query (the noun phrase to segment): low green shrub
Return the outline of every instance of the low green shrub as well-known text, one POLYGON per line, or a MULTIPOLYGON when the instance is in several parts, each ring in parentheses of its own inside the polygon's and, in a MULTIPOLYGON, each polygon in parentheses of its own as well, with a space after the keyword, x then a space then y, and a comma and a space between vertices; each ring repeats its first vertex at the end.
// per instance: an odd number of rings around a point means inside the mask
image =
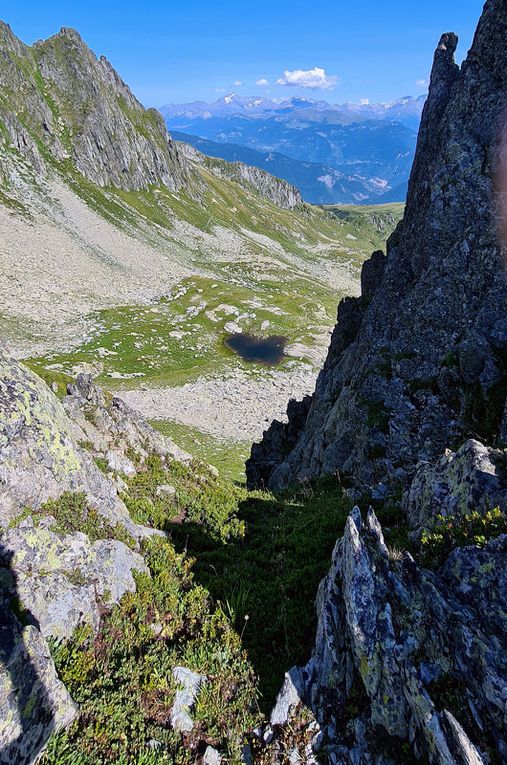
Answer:
POLYGON ((245 536, 232 539, 228 544, 210 546, 197 529, 185 527, 172 530, 172 537, 179 546, 188 550, 196 557, 195 576, 223 606, 232 619, 258 675, 263 709, 268 712, 282 683, 284 673, 295 664, 304 664, 309 659, 315 635, 316 621, 314 603, 320 581, 329 569, 332 550, 342 532, 352 504, 344 496, 339 483, 334 477, 324 481, 278 495, 262 492, 244 493, 238 509, 238 517, 246 526, 245 536))
POLYGON ((150 765, 155 762, 194 763, 197 748, 207 744, 217 746, 232 761, 238 761, 244 733, 258 722, 255 677, 238 637, 221 608, 214 608, 205 589, 194 582, 189 558, 177 552, 165 538, 155 537, 143 543, 143 552, 151 574, 136 574, 137 592, 125 594, 119 604, 103 617, 99 633, 95 638, 89 627, 79 627, 71 640, 54 646, 53 655, 59 675, 80 708, 79 718, 66 734, 54 739, 43 761, 47 765, 70 763, 89 765, 121 762, 130 765, 150 765), (196 701, 194 729, 182 746, 181 736, 170 728, 170 716, 176 689, 173 668, 179 664, 209 677, 196 701), (150 745, 152 741, 159 742, 155 760, 150 745))
POLYGON ((498 507, 483 513, 475 511, 460 517, 438 515, 430 528, 422 530, 420 562, 428 568, 437 568, 443 564, 452 550, 457 547, 474 546, 483 547, 487 541, 507 532, 507 516, 498 507))
POLYGON ((84 492, 75 492, 65 491, 59 498, 49 500, 36 509, 28 507, 10 523, 11 527, 18 526, 20 522, 29 516, 33 517, 36 524, 42 517, 53 516, 56 522, 51 528, 55 533, 66 535, 78 532, 86 533, 92 543, 99 540, 108 539, 115 539, 123 542, 130 547, 135 547, 135 541, 120 522, 112 526, 95 508, 90 505, 84 492))
POLYGON ((243 536, 245 527, 237 516, 238 504, 244 493, 241 489, 213 474, 206 464, 195 461, 188 465, 175 461, 166 467, 158 456, 152 455, 134 477, 127 482, 128 492, 122 495, 132 517, 136 522, 150 525, 156 528, 167 531, 177 523, 194 524, 200 529, 203 536, 208 537, 215 542, 225 542, 230 539, 243 536), (163 484, 174 486, 175 495, 167 495, 157 492, 158 487, 163 484))

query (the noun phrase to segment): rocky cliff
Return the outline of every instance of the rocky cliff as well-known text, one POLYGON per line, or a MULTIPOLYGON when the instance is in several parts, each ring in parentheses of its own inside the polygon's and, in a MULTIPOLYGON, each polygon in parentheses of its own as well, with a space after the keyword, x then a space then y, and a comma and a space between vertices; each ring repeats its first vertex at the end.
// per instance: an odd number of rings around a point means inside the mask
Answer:
POLYGON ((498 216, 500 199, 494 183, 502 167, 502 137, 507 81, 507 2, 487 0, 467 61, 459 68, 453 60, 458 38, 444 33, 435 52, 429 97, 424 110, 405 216, 383 252, 376 252, 363 268, 361 298, 342 301, 327 358, 312 398, 288 404, 288 423, 273 423, 260 444, 253 447, 248 467, 249 484, 281 488, 297 482, 333 474, 361 504, 350 515, 317 598, 318 633, 310 662, 289 672, 262 740, 269 741, 274 762, 284 762, 284 755, 314 763, 325 754, 333 765, 359 765, 428 762, 443 765, 507 763, 506 569, 507 560, 506 401, 507 304, 498 216), (393 543, 393 523, 404 530, 401 550, 393 543))
MULTIPOLYGON (((97 58, 74 29, 62 28, 59 33, 30 47, 23 44, 5 23, 0 21, 0 133, 25 157, 38 173, 46 174, 53 165, 67 173, 76 170, 97 186, 139 191, 162 185, 173 191, 184 188, 197 194, 203 185, 195 172, 194 161, 201 165, 203 158, 197 152, 189 153, 182 144, 172 141, 161 115, 154 109, 145 110, 104 56, 97 58)), ((213 173, 253 188, 282 208, 291 209, 301 202, 301 196, 293 186, 255 168, 210 160, 213 173)), ((8 177, 9 169, 5 157, 0 162, 0 173, 8 177)))
POLYGON ((296 187, 284 180, 276 177, 261 169, 246 164, 242 162, 230 162, 207 156, 189 144, 182 142, 177 142, 183 154, 192 161, 204 166, 219 178, 223 178, 239 182, 241 186, 246 186, 256 190, 259 194, 283 209, 292 209, 303 203, 301 193, 296 187))
POLYGON ((145 110, 104 57, 97 59, 75 30, 64 28, 56 35, 29 48, 17 39, 8 26, 0 22, 0 87, 0 121, 15 147, 41 171, 45 170, 49 161, 68 162, 88 179, 100 186, 113 186, 124 189, 144 189, 161 183, 175 191, 188 179, 189 169, 166 130, 162 117, 154 110, 145 110))
POLYGON ((456 548, 437 571, 421 567, 408 552, 399 553, 386 545, 380 524, 371 508, 365 519, 356 507, 348 519, 343 537, 337 543, 328 577, 322 581, 316 604, 319 619, 315 646, 311 659, 305 667, 295 667, 288 673, 264 737, 271 742, 274 762, 283 762, 288 738, 293 756, 315 764, 325 754, 333 765, 406 765, 418 762, 445 765, 490 765, 507 762, 505 691, 507 687, 504 651, 507 631, 505 616, 506 594, 507 533, 483 545, 456 548), (287 732, 299 730, 299 737, 287 732))
POLYGON ((487 2, 472 47, 460 69, 453 60, 458 38, 453 34, 443 34, 435 53, 428 100, 425 105, 404 219, 387 243, 387 256, 377 252, 363 268, 361 298, 342 301, 328 354, 305 419, 298 409, 298 435, 292 423, 288 427, 274 424, 260 446, 254 447, 248 473, 251 486, 263 482, 276 489, 298 481, 338 472, 359 486, 385 493, 384 483, 407 485, 419 460, 434 460, 449 446, 471 436, 489 439, 505 438, 507 423, 504 412, 506 390, 507 296, 496 212, 495 178, 500 159, 501 131, 507 88, 507 8, 501 0, 487 2))

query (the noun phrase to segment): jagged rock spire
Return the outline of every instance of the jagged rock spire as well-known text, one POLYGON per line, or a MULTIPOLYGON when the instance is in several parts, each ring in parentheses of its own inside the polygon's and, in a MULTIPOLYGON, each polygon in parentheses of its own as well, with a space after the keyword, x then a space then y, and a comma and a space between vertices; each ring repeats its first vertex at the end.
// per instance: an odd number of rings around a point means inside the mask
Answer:
POLYGON ((507 384, 507 296, 494 195, 499 136, 507 95, 507 3, 503 0, 487 0, 472 47, 461 68, 453 61, 458 38, 452 33, 443 34, 435 52, 428 102, 424 111, 410 183, 405 217, 387 244, 387 260, 378 273, 376 289, 343 303, 324 368, 320 374, 309 412, 296 432, 291 421, 285 431, 291 439, 285 443, 279 427, 269 430, 261 447, 255 448, 248 474, 255 483, 255 461, 262 460, 263 479, 273 488, 340 471, 357 485, 385 494, 387 484, 408 485, 419 460, 435 460, 450 445, 471 435, 491 440, 501 432, 507 384))

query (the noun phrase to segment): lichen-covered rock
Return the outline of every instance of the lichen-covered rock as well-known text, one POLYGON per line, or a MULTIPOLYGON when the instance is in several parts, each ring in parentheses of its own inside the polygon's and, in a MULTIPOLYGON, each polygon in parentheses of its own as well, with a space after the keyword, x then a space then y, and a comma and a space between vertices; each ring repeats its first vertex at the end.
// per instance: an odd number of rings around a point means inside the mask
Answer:
POLYGON ((490 762, 487 750, 496 752, 502 762, 507 760, 506 720, 507 708, 507 664, 500 648, 507 641, 507 590, 506 586, 507 536, 489 542, 483 550, 472 547, 456 550, 438 574, 420 568, 408 553, 400 560, 391 560, 379 523, 371 509, 365 524, 357 507, 348 518, 343 538, 337 542, 329 574, 321 585, 317 601, 318 627, 315 648, 309 664, 299 671, 301 699, 312 708, 324 734, 323 751, 343 753, 338 763, 388 763, 404 754, 407 762, 422 756, 439 765, 490 762))
POLYGON ((263 449, 254 449, 250 466, 251 484, 255 481, 255 462, 260 461, 259 477, 266 483, 266 466, 270 466, 267 486, 276 489, 338 471, 362 488, 380 483, 407 486, 418 462, 438 459, 449 445, 474 433, 487 440, 500 434, 507 387, 507 368, 504 349, 507 292, 503 275, 503 249, 498 232, 496 178, 500 164, 507 78, 507 7, 504 0, 487 0, 469 55, 459 68, 453 60, 458 38, 450 33, 442 35, 435 54, 428 99, 425 105, 404 218, 388 241, 386 262, 377 254, 364 266, 361 298, 344 301, 325 365, 318 379, 312 405, 296 437, 270 442, 273 431, 267 432, 263 449))
POLYGON ((0 764, 5 765, 23 765, 34 762, 46 744, 51 734, 70 724, 76 715, 77 709, 64 686, 58 678, 47 644, 37 627, 33 623, 23 627, 10 609, 4 593, 0 592, 0 764))
POLYGON ((190 712, 195 702, 200 689, 207 680, 206 676, 194 672, 185 667, 178 666, 173 668, 173 675, 178 686, 171 714, 171 724, 174 729, 181 733, 188 733, 193 730, 194 724, 190 712))
POLYGON ((111 469, 129 475, 135 469, 128 455, 134 453, 143 460, 150 454, 156 454, 164 459, 188 462, 192 459, 190 455, 181 449, 170 439, 152 428, 140 414, 130 407, 119 397, 111 396, 93 382, 91 375, 79 374, 74 383, 68 386, 68 396, 63 400, 63 405, 76 430, 77 435, 92 443, 96 451, 105 455, 111 469))
POLYGON ((6 526, 27 506, 38 508, 50 498, 58 498, 64 491, 84 492, 102 515, 114 525, 120 521, 133 536, 139 536, 143 531, 132 522, 125 506, 120 500, 114 486, 101 472, 90 455, 78 444, 85 436, 68 417, 62 405, 45 383, 21 364, 0 351, 0 526, 6 526))
POLYGON ((284 682, 281 690, 278 695, 275 705, 272 710, 270 717, 270 725, 273 727, 279 725, 284 725, 290 721, 292 713, 301 702, 303 690, 303 684, 300 670, 294 666, 291 671, 285 674, 284 682))
POLYGON ((66 535, 58 534, 41 522, 36 525, 29 517, 17 527, 10 529, 3 535, 0 550, 0 567, 7 564, 15 581, 8 589, 33 616, 44 636, 57 639, 70 638, 78 624, 88 624, 97 632, 103 607, 116 604, 125 593, 135 591, 134 571, 147 572, 147 567, 141 555, 130 549, 122 542, 114 539, 91 542, 87 535, 79 532, 66 535))
POLYGON ((410 487, 405 505, 408 519, 412 528, 417 529, 427 525, 438 515, 458 517, 475 510, 484 512, 498 507, 507 512, 507 484, 506 479, 507 457, 504 451, 487 447, 475 440, 468 440, 456 453, 448 451, 436 464, 424 463, 419 466, 410 487))

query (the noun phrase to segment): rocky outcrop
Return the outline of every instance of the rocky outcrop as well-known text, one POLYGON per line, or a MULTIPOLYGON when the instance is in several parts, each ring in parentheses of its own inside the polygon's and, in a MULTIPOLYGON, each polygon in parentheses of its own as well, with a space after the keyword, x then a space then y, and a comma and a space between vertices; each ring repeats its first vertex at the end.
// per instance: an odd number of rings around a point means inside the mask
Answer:
POLYGON ((142 529, 133 524, 123 503, 118 496, 117 490, 97 466, 92 456, 83 446, 87 439, 86 433, 68 417, 63 406, 40 378, 0 351, 0 526, 8 526, 27 506, 37 509, 48 500, 59 497, 64 491, 83 492, 106 520, 113 524, 120 523, 135 537, 142 535, 142 529))
POLYGON ((282 461, 290 449, 295 445, 306 420, 311 404, 311 397, 307 396, 300 402, 293 400, 289 402, 287 410, 288 422, 274 421, 265 435, 264 439, 261 443, 253 445, 250 459, 246 462, 246 469, 249 485, 253 487, 266 487, 273 468, 282 461))
POLYGON ((92 382, 89 376, 81 374, 69 389, 69 396, 61 403, 52 393, 42 380, 0 350, 0 525, 6 526, 27 506, 37 509, 47 500, 60 496, 64 491, 84 492, 92 505, 98 508, 105 519, 113 524, 122 523, 130 534, 137 537, 145 532, 133 524, 115 486, 98 467, 87 446, 91 445, 95 455, 106 458, 113 472, 129 474, 136 471, 127 455, 128 451, 136 453, 141 460, 151 453, 168 460, 190 461, 190 455, 180 449, 169 439, 156 432, 134 411, 119 398, 108 396, 92 382))
POLYGON ((38 522, 29 517, 3 535, 0 550, 0 565, 8 566, 15 576, 15 587, 8 583, 5 589, 31 613, 44 637, 60 640, 70 638, 78 625, 88 624, 96 633, 104 605, 111 606, 119 601, 125 593, 136 591, 132 571, 146 572, 147 568, 141 555, 131 549, 124 543, 115 539, 101 539, 92 543, 85 533, 78 532, 71 534, 55 533, 51 527, 56 519, 46 516, 38 522))
POLYGON ((118 468, 116 472, 130 474, 132 470, 128 454, 133 452, 142 458, 154 453, 164 459, 188 462, 192 459, 190 455, 181 449, 169 438, 156 431, 140 416, 138 412, 130 407, 120 398, 109 394, 94 383, 91 375, 79 373, 74 383, 68 386, 68 395, 63 401, 63 406, 78 436, 90 442, 96 452, 105 456, 113 469, 118 468))
POLYGON ((23 626, 9 607, 9 600, 0 592, 0 761, 1 765, 31 763, 44 746, 52 733, 70 725, 77 713, 77 709, 65 687, 58 678, 47 644, 37 627, 30 624, 23 626))
MULTIPOLYGON (((277 490, 305 478, 315 478, 338 471, 366 490, 382 481, 407 486, 419 461, 435 461, 449 445, 472 435, 487 440, 500 435, 507 387, 506 340, 507 293, 503 274, 503 249, 499 241, 496 211, 495 180, 501 157, 501 131, 507 88, 507 55, 504 42, 507 31, 507 8, 503 0, 488 0, 469 55, 460 68, 453 62, 457 39, 452 33, 443 35, 435 53, 429 97, 424 110, 404 219, 387 243, 387 259, 377 254, 363 268, 362 297, 342 303, 325 366, 319 377, 310 410, 295 444, 270 442, 274 430, 268 431, 261 451, 263 464, 273 462, 267 485, 277 490)), ((255 482, 255 450, 251 465, 250 484, 255 482)))
POLYGON ((387 243, 387 256, 377 252, 363 268, 360 298, 342 301, 327 358, 305 417, 292 404, 287 425, 273 424, 260 444, 253 448, 247 475, 250 485, 280 489, 297 482, 337 473, 353 495, 368 495, 380 505, 397 503, 405 512, 412 553, 388 547, 380 524, 371 508, 364 519, 356 506, 347 521, 343 537, 337 542, 328 576, 321 584, 316 604, 318 626, 313 655, 305 667, 291 669, 276 705, 274 723, 261 738, 271 749, 273 762, 286 762, 288 731, 305 731, 289 759, 293 762, 326 758, 333 765, 390 765, 420 762, 442 765, 507 763, 507 666, 503 652, 507 641, 507 536, 504 532, 507 506, 505 459, 507 372, 507 295, 502 268, 503 249, 499 234, 495 180, 502 161, 502 127, 507 89, 507 5, 504 0, 487 0, 470 53, 460 69, 453 60, 458 38, 444 33, 435 52, 429 96, 423 116, 405 216, 387 243), (466 524, 471 516, 492 528, 467 536, 466 524), (420 546, 441 540, 440 555, 428 556, 420 546))
POLYGON ((430 526, 437 515, 459 519, 463 515, 476 511, 483 513, 496 507, 507 508, 507 455, 504 450, 490 448, 474 440, 468 440, 457 452, 447 451, 436 464, 423 463, 419 465, 404 502, 407 518, 412 529, 419 529, 430 526))
POLYGON ((174 191, 190 181, 191 171, 166 129, 162 116, 154 110, 145 110, 104 57, 97 59, 75 30, 64 28, 56 35, 29 48, 17 39, 8 26, 0 21, 0 45, 2 49, 0 60, 0 134, 39 171, 46 169, 51 159, 61 164, 68 161, 86 178, 99 186, 113 186, 128 190, 146 189, 151 185, 163 185, 174 191))
POLYGON ((135 532, 125 507, 119 499, 116 491, 97 466, 89 453, 78 442, 80 436, 84 442, 85 436, 77 431, 67 416, 62 405, 41 379, 26 368, 0 351, 0 524, 5 527, 27 506, 38 508, 49 499, 58 497, 63 491, 82 491, 89 497, 90 501, 101 508, 101 513, 109 520, 114 522, 123 521, 131 532, 135 532))
POLYGON ((220 159, 208 157, 189 144, 181 142, 176 143, 185 157, 191 161, 203 166, 217 177, 235 181, 241 185, 253 189, 282 209, 291 210, 303 203, 301 193, 296 187, 284 180, 280 179, 261 169, 241 162, 229 162, 220 159))
POLYGON ((287 726, 305 705, 312 710, 320 727, 313 737, 313 749, 326 754, 333 765, 410 763, 421 760, 442 765, 464 765, 507 761, 507 742, 505 732, 507 670, 500 646, 507 640, 506 592, 507 535, 491 541, 481 550, 473 546, 455 550, 438 574, 420 568, 409 553, 395 557, 386 546, 380 525, 370 509, 365 523, 356 507, 349 517, 343 537, 336 545, 329 574, 322 583, 317 600, 318 626, 314 652, 306 668, 291 670, 278 702, 273 726, 287 726))
POLYGON ((206 164, 216 176, 239 182, 242 185, 250 186, 261 195, 283 209, 292 209, 303 203, 301 194, 296 187, 284 180, 277 178, 263 170, 240 162, 229 163, 209 157, 206 164))
POLYGON ((136 474, 148 457, 156 454, 164 465, 174 460, 188 462, 191 458, 171 441, 156 432, 122 401, 101 391, 87 375, 80 375, 61 403, 42 380, 0 349, 0 763, 34 763, 52 733, 71 723, 77 708, 57 676, 47 641, 68 639, 80 625, 97 634, 103 614, 128 593, 136 590, 136 575, 149 573, 138 542, 156 532, 133 522, 119 494, 127 489, 124 477, 136 474), (107 464, 106 476, 96 464, 101 461, 107 464))

